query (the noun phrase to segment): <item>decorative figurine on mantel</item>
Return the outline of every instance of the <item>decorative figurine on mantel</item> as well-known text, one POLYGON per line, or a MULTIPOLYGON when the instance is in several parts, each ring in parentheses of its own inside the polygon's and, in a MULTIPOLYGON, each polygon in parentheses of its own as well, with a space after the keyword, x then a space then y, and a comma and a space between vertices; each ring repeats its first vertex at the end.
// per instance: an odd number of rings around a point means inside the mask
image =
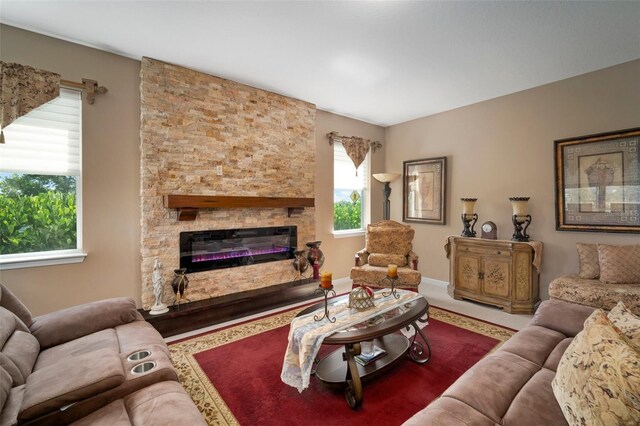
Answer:
POLYGON ((162 314, 168 312, 168 308, 162 301, 164 293, 164 280, 162 274, 162 264, 157 257, 155 259, 154 266, 152 274, 152 279, 153 291, 155 298, 155 302, 151 309, 149 313, 152 315, 157 315, 162 314))

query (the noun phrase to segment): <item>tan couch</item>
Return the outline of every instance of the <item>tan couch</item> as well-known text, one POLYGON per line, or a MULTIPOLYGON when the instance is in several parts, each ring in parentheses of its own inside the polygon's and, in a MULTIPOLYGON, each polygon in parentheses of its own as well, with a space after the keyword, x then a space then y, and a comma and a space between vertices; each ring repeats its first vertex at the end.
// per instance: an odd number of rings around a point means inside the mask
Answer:
POLYGON ((557 299, 607 310, 611 310, 619 301, 623 302, 628 309, 636 315, 640 315, 640 246, 617 246, 601 244, 590 244, 578 243, 577 247, 579 259, 579 273, 560 277, 553 280, 549 286, 549 294, 552 299, 557 299))
POLYGON ((396 264, 398 268, 398 279, 395 286, 400 287, 417 289, 421 281, 421 275, 417 270, 418 257, 412 250, 412 243, 415 231, 409 226, 390 220, 384 220, 367 226, 366 239, 366 247, 356 253, 356 266, 351 269, 350 277, 355 285, 368 285, 378 287, 388 287, 384 280, 387 276, 388 264, 396 264))
POLYGON ((0 420, 2 426, 20 424, 68 424, 89 416, 91 424, 186 424, 201 425, 205 424, 198 410, 179 384, 166 345, 158 332, 142 318, 131 299, 118 298, 81 305, 33 318, 30 312, 7 288, 0 284, 0 420), (180 411, 167 411, 156 406, 169 398, 180 411), (142 350, 148 351, 149 355, 140 360, 130 359, 130 355, 142 350), (133 369, 143 363, 150 363, 154 368, 138 373, 133 369))
POLYGON ((584 322, 594 309, 588 307, 556 300, 548 300, 541 304, 529 324, 510 339, 498 350, 480 361, 465 373, 436 400, 405 422, 405 426, 494 425, 516 426, 563 425, 567 424, 551 386, 559 361, 573 338, 582 330, 584 322))

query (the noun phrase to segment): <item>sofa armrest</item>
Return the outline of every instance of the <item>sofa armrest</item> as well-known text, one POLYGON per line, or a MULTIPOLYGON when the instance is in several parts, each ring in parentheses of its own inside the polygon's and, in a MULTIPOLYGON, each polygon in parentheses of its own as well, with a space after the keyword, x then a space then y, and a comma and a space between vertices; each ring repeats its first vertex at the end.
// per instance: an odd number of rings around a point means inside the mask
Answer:
POLYGON ((363 266, 368 263, 368 260, 369 254, 366 249, 362 249, 356 253, 356 257, 358 261, 356 266, 363 266))
POLYGON ((37 338, 41 346, 41 350, 73 340, 95 332, 125 324, 138 320, 144 320, 137 310, 133 299, 123 297, 110 299, 79 305, 36 317, 30 328, 31 333, 37 338))
POLYGON ((543 327, 560 332, 568 337, 573 337, 579 333, 583 328, 584 322, 593 312, 595 308, 554 299, 542 301, 529 324, 543 327))
POLYGON ((85 399, 102 393, 121 385, 125 380, 125 374, 120 356, 107 349, 82 355, 63 359, 51 366, 34 371, 28 378, 26 382, 24 396, 18 418, 22 423, 48 414, 85 399))

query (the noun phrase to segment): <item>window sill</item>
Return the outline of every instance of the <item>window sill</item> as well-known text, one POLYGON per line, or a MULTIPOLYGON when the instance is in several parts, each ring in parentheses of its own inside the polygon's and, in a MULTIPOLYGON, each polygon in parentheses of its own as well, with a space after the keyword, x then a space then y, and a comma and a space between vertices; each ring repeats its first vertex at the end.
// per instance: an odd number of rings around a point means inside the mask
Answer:
POLYGON ((27 268, 76 263, 82 263, 87 255, 88 254, 77 251, 59 251, 57 252, 50 252, 0 256, 0 270, 5 270, 27 268))
POLYGON ((351 231, 333 231, 332 233, 334 237, 338 239, 341 238, 358 237, 366 235, 365 234, 365 230, 355 230, 351 231))

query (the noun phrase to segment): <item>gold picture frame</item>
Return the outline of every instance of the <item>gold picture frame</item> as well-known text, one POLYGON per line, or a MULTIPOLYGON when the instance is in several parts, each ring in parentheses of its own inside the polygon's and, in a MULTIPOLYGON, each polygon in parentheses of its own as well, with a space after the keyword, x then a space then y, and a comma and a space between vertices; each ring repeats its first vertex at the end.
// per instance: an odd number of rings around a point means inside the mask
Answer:
POLYGON ((562 231, 615 232, 640 233, 640 127, 618 131, 558 140, 554 141, 555 147, 556 214, 556 229, 562 231))
POLYGON ((446 221, 445 195, 446 175, 446 157, 438 157, 424 159, 403 161, 403 221, 445 225, 446 221))

